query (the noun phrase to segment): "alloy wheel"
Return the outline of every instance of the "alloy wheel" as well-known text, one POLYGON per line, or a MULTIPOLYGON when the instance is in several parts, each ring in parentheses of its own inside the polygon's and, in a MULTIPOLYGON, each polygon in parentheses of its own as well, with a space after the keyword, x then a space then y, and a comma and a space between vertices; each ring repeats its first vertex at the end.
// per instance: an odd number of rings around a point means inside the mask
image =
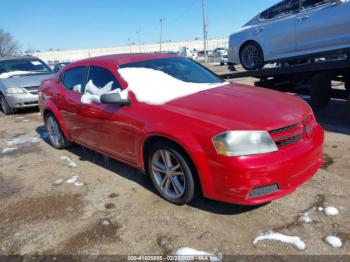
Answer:
POLYGON ((56 119, 52 116, 49 116, 47 119, 47 129, 50 140, 54 145, 54 146, 58 147, 62 145, 64 142, 64 138, 62 134, 56 119))
POLYGON ((260 53, 258 48, 254 45, 248 45, 244 47, 241 54, 242 63, 245 68, 253 69, 256 68, 259 63, 260 59, 260 53))
POLYGON ((186 182, 185 175, 179 160, 169 151, 165 149, 159 149, 153 154, 151 164, 151 170, 154 176, 155 181, 160 190, 168 197, 172 199, 179 199, 184 195, 186 187, 186 182))

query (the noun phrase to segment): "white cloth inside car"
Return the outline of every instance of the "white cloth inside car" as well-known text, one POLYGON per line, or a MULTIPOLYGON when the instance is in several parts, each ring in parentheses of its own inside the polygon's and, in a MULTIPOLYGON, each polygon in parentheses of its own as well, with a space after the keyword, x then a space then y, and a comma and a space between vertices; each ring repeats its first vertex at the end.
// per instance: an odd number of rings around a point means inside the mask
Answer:
POLYGON ((98 87, 94 84, 92 80, 90 80, 86 85, 85 89, 85 93, 82 95, 81 99, 81 103, 84 104, 101 103, 100 99, 101 95, 111 92, 115 92, 117 90, 112 91, 112 89, 114 82, 112 81, 108 83, 103 87, 98 87))

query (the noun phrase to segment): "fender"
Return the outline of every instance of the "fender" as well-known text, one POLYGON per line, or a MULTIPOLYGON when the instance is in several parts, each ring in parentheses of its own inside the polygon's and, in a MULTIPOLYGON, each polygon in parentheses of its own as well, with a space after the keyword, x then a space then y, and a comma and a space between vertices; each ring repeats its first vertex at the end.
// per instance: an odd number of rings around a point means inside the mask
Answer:
POLYGON ((63 132, 65 137, 69 140, 72 140, 71 136, 65 124, 58 108, 51 100, 46 100, 44 106, 43 114, 45 114, 46 111, 49 111, 54 114, 55 117, 58 121, 62 131, 63 132))
POLYGON ((159 130, 157 131, 147 132, 147 136, 145 136, 139 145, 139 157, 141 166, 144 171, 145 169, 145 163, 143 157, 143 152, 145 141, 150 138, 156 136, 162 137, 166 139, 170 140, 176 143, 182 147, 191 159, 197 172, 200 181, 202 192, 204 196, 212 195, 212 192, 214 192, 213 185, 213 176, 210 168, 208 164, 208 159, 203 148, 194 136, 186 131, 180 132, 174 132, 173 135, 169 135, 169 133, 165 133, 159 130))

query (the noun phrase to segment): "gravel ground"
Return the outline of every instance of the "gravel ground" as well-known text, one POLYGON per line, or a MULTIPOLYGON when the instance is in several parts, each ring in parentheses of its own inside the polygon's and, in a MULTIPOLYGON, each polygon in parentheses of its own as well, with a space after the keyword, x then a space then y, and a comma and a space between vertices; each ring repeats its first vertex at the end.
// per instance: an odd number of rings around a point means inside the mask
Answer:
MULTIPOLYGON (((350 162, 350 130, 349 103, 344 101, 332 101, 331 105, 317 117, 326 130, 325 153, 325 164, 310 181, 299 188, 295 193, 274 202, 258 207, 243 207, 200 198, 190 205, 179 207, 166 202, 155 193, 148 178, 136 170, 119 162, 107 158, 78 146, 74 146, 67 150, 55 150, 48 144, 47 136, 42 119, 37 111, 27 110, 15 116, 0 116, 0 255, 27 254, 67 255, 76 254, 84 255, 149 254, 160 255, 171 254, 179 247, 189 247, 214 253, 220 252, 225 255, 273 255, 312 254, 333 255, 350 254, 350 205, 349 196, 350 180, 349 176, 350 162), (306 245, 306 251, 299 251, 290 244, 273 241, 260 241, 253 247, 253 239, 259 234, 270 230, 292 236, 298 236, 306 245), (332 248, 324 242, 324 238, 330 235, 338 236, 344 244, 341 248, 332 248), (340 213, 335 216, 327 216, 317 208, 329 206, 336 207, 340 213), (299 221, 299 214, 307 212, 312 222, 306 223, 299 221), (75 162, 76 168, 69 160, 75 162)), ((225 67, 214 66, 214 71, 223 72, 225 67)), ((252 83, 252 79, 242 79, 246 83, 252 83)))

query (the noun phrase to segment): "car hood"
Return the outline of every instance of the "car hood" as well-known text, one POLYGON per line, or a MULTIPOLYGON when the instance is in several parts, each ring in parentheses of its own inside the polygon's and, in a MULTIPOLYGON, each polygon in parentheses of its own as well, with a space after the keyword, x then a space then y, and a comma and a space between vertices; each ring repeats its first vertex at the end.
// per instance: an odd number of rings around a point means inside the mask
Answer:
POLYGON ((291 95, 271 90, 249 86, 234 84, 230 84, 204 91, 185 97, 171 101, 166 105, 169 110, 206 122, 224 129, 239 130, 272 130, 291 125, 300 121, 311 114, 311 108, 301 99, 291 95))
POLYGON ((39 86, 42 80, 48 79, 49 78, 53 76, 53 74, 36 74, 38 75, 33 75, 17 76, 9 78, 4 78, 0 79, 0 80, 6 88, 7 87, 28 87, 39 86))

